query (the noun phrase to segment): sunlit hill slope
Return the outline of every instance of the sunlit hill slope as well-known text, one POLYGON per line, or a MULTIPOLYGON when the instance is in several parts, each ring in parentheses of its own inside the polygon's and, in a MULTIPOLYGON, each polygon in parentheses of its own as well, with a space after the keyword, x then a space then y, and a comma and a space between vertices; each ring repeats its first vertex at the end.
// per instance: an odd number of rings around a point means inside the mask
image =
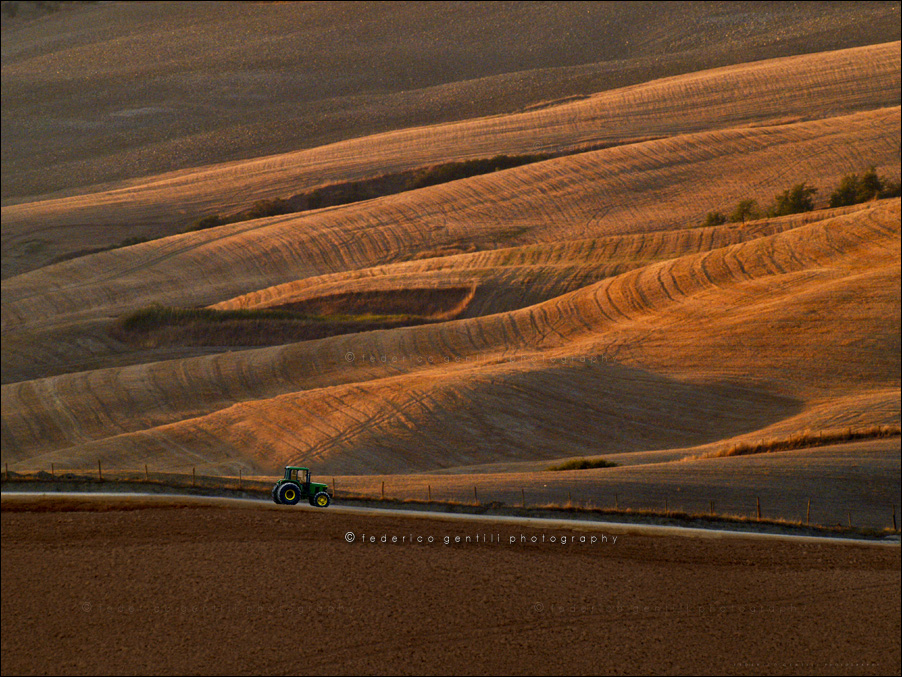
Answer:
POLYGON ((898 495, 898 438, 823 452, 796 450, 780 459, 692 458, 743 441, 784 438, 805 431, 873 428, 900 424, 900 198, 888 197, 831 209, 827 200, 844 176, 872 168, 888 185, 900 179, 900 42, 883 42, 694 68, 511 111, 482 110, 450 120, 390 125, 366 133, 237 158, 227 157, 65 189, 65 194, 19 194, 3 206, 2 359, 2 460, 13 470, 94 467, 266 475, 291 462, 368 487, 385 475, 405 475, 411 488, 456 486, 464 475, 482 474, 503 490, 547 484, 545 467, 554 459, 604 455, 623 467, 567 475, 567 481, 648 487, 701 486, 704 476, 724 492, 770 462, 785 489, 794 466, 802 479, 793 491, 810 492, 820 478, 840 494, 839 468, 857 458, 882 502, 898 495), (498 155, 529 158, 509 168, 339 204, 185 231, 204 215, 234 215, 261 200, 287 199, 308 191, 498 155), (779 193, 801 182, 816 188, 813 210, 778 216, 763 213, 779 193), (756 200, 760 210, 743 221, 705 224, 710 212, 729 214, 741 200, 756 200), (78 256, 89 245, 106 246, 138 234, 149 241, 78 256), (27 247, 42 232, 46 248, 27 247))

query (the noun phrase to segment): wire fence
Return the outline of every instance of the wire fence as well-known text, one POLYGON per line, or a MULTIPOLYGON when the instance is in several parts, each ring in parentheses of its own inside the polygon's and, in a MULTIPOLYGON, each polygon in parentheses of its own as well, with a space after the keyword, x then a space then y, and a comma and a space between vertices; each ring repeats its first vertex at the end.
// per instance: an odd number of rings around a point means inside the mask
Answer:
MULTIPOLYGON (((481 487, 477 484, 448 486, 442 483, 411 486, 400 479, 396 486, 364 476, 355 481, 347 478, 324 477, 333 499, 350 503, 380 503, 413 507, 441 506, 445 508, 474 509, 485 512, 519 509, 523 511, 549 510, 565 513, 657 517, 674 519, 700 519, 804 527, 899 532, 896 503, 886 503, 882 510, 873 505, 864 517, 862 508, 825 511, 816 499, 809 498, 787 515, 786 507, 771 506, 769 511, 760 496, 731 497, 727 500, 680 497, 677 502, 665 494, 652 501, 606 488, 601 496, 599 490, 587 491, 585 482, 572 488, 557 484, 552 489, 531 487, 481 487)), ((108 491, 125 492, 174 493, 269 498, 276 479, 247 476, 240 469, 237 476, 209 475, 198 474, 195 466, 190 472, 175 473, 152 470, 146 465, 141 470, 105 469, 99 460, 95 469, 58 469, 52 463, 49 470, 11 472, 5 463, 3 481, 17 489, 38 488, 45 491, 82 491, 102 485, 108 491)))

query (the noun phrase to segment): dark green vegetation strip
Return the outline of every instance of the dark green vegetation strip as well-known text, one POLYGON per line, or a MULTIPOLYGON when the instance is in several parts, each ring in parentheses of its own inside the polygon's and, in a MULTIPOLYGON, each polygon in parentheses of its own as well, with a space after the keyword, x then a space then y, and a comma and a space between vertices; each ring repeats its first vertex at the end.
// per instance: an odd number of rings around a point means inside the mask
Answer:
POLYGON ((582 470, 584 469, 601 468, 617 467, 619 464, 603 459, 594 459, 583 458, 570 460, 559 464, 549 466, 546 470, 551 471, 582 470))
POLYGON ((187 325, 197 322, 222 323, 232 321, 291 320, 300 322, 335 323, 347 322, 356 323, 377 323, 412 322, 418 319, 427 319, 408 315, 380 315, 376 314, 358 315, 316 315, 302 314, 280 309, 236 309, 222 310, 207 308, 185 308, 161 306, 150 306, 124 316, 120 321, 122 329, 129 331, 145 331, 163 325, 187 325))
POLYGON ((127 238, 116 244, 79 250, 60 255, 51 260, 51 264, 69 260, 102 252, 126 247, 151 241, 151 238, 140 236, 127 238))
MULTIPOLYGON (((762 211, 755 199, 745 199, 740 201, 728 216, 718 210, 709 212, 703 225, 708 227, 720 225, 729 222, 744 222, 765 217, 775 217, 807 212, 815 210, 814 196, 819 192, 817 188, 802 182, 776 195, 772 204, 762 211)), ((899 197, 902 193, 902 183, 878 175, 873 165, 860 176, 854 173, 844 176, 840 184, 831 194, 828 207, 834 208, 854 205, 876 199, 899 197)))
POLYGON ((188 230, 200 230, 237 222, 348 204, 418 189, 542 161, 556 157, 552 154, 530 154, 511 156, 501 154, 490 158, 456 161, 418 169, 356 181, 325 186, 286 198, 279 198, 257 201, 250 209, 227 216, 216 214, 206 216, 194 223, 188 230))
POLYGON ((322 315, 306 314, 280 309, 242 309, 228 310, 150 306, 119 317, 111 329, 111 334, 120 341, 151 347, 171 344, 202 346, 260 346, 309 340, 345 334, 423 324, 436 321, 429 317, 401 314, 340 314, 322 315))

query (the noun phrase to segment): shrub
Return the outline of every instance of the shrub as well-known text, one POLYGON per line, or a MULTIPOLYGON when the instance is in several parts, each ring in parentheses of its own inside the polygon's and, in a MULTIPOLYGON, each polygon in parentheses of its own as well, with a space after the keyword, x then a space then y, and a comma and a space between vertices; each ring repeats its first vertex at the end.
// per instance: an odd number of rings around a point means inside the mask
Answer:
POLYGON ((135 236, 124 239, 117 246, 121 248, 143 243, 151 241, 149 237, 143 236, 135 236))
POLYGON ((843 177, 839 186, 830 196, 830 207, 837 207, 847 206, 864 202, 877 198, 899 197, 900 193, 900 184, 884 177, 879 177, 873 165, 860 177, 856 174, 850 174, 843 177))
POLYGON ((880 194, 883 189, 882 182, 876 173, 875 169, 872 165, 862 176, 858 184, 857 201, 862 202, 874 199, 880 194))
POLYGON ((813 196, 817 193, 817 188, 808 185, 804 182, 794 186, 779 195, 775 196, 775 203, 768 209, 768 216, 780 216, 805 212, 814 210, 813 196))
POLYGON ((281 198, 268 200, 266 199, 257 201, 246 214, 248 220, 290 213, 292 209, 288 201, 281 198))
POLYGON ((188 230, 194 231, 217 227, 225 224, 225 222, 218 214, 214 214, 202 218, 193 224, 188 230))
POLYGON ((850 174, 843 177, 839 186, 830 196, 830 207, 839 207, 851 205, 856 203, 858 193, 859 177, 855 174, 850 174))
POLYGON ((540 154, 515 156, 499 155, 490 158, 478 159, 447 163, 431 167, 421 171, 411 178, 404 189, 412 190, 448 182, 541 161, 547 159, 552 156, 540 154))
POLYGON ((843 177, 838 188, 830 195, 830 207, 836 207, 848 206, 870 200, 881 195, 884 189, 883 182, 876 173, 875 168, 871 167, 860 177, 856 174, 850 174, 843 177))
POLYGON ((615 467, 619 464, 603 459, 594 459, 582 458, 568 461, 555 465, 549 466, 546 470, 553 471, 578 470, 596 468, 602 468, 615 467))
POLYGON ((730 217, 730 222, 740 222, 745 223, 746 220, 751 220, 756 218, 760 215, 757 201, 753 199, 747 199, 739 202, 737 206, 730 217))
POLYGON ((704 225, 708 227, 722 225, 727 221, 726 217, 720 212, 716 211, 708 212, 704 225))
POLYGON ((902 196, 902 183, 899 181, 894 181, 883 178, 883 187, 879 194, 879 198, 885 198, 898 197, 902 196))
POLYGON ((531 154, 515 156, 499 155, 494 157, 454 162, 337 184, 321 186, 306 193, 300 193, 286 198, 263 199, 254 203, 249 209, 223 217, 216 214, 205 217, 188 227, 187 231, 195 231, 248 220, 284 214, 295 213, 367 200, 518 166, 550 159, 553 154, 531 154))

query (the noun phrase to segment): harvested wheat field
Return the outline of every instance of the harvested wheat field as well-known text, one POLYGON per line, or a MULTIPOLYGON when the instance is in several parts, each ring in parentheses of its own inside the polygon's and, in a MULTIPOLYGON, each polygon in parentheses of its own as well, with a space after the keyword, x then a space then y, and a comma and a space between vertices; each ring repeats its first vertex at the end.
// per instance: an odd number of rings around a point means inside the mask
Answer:
MULTIPOLYGON (((507 505, 532 504, 735 517, 895 534, 902 491, 900 343, 902 67, 898 3, 745 3, 338 3, 2 3, 2 463, 5 472, 207 476, 272 481, 286 465, 306 466, 341 495, 507 505)), ((862 664, 832 635, 779 646, 733 617, 718 646, 649 644, 610 663, 587 651, 572 665, 561 662, 565 634, 551 641, 552 622, 481 663, 439 645, 525 630, 510 606, 486 626, 497 598, 480 596, 493 577, 514 584, 517 570, 541 589, 546 570, 575 571, 560 590, 565 599, 619 577, 613 563, 577 555, 509 551, 495 569, 456 581, 480 599, 469 631, 451 624, 412 653, 414 663, 335 661, 347 672, 526 671, 513 655, 539 656, 560 672, 899 672, 898 604, 862 664)), ((256 535, 247 551, 229 556, 234 589, 251 560, 275 562, 272 575, 285 573, 290 553, 269 560, 262 545, 310 519, 322 550, 341 559, 349 553, 325 524, 377 518, 202 509, 8 512, 4 503, 4 672, 217 671, 206 652, 166 663, 126 655, 133 639, 156 632, 142 625, 114 651, 20 663, 26 642, 7 655, 9 627, 37 622, 31 596, 7 591, 38 551, 21 529, 66 526, 52 566, 85 556, 61 588, 73 605, 82 569, 97 569, 104 548, 153 548, 151 536, 102 537, 120 520, 156 521, 161 515, 210 516, 212 532, 162 531, 159 577, 207 577, 205 544, 222 551, 231 518, 256 535), (250 523, 288 519, 260 537, 250 523), (98 543, 75 547, 80 532, 98 543)), ((674 539, 660 560, 645 535, 627 560, 650 567, 626 589, 644 589, 680 570, 693 603, 711 588, 745 604, 762 583, 756 566, 716 583, 729 563, 769 561, 766 578, 776 591, 781 565, 752 540, 715 552, 674 539)), ((777 599, 804 600, 812 633, 837 596, 868 589, 865 572, 898 565, 898 551, 829 550, 838 588, 818 595, 819 562, 782 543, 778 551, 796 575, 777 599)), ((412 616, 387 605, 353 623, 396 622, 352 646, 392 655, 412 616)), ((235 655, 230 665, 242 672, 291 670, 272 646, 235 655)), ((329 665, 329 637, 351 637, 334 618, 319 626, 306 665, 329 665)), ((620 640, 598 644, 598 623, 581 618, 566 626, 608 655, 620 640)), ((85 629, 49 629, 75 643, 119 620, 95 616, 85 629)), ((425 557, 404 575, 456 570, 459 560, 425 557)), ((298 626, 258 614, 241 637, 298 626)), ((410 614, 468 618, 423 597, 410 614)), ((378 573, 389 563, 356 553, 346 566, 378 573)), ((371 607, 372 593, 341 588, 336 598, 371 607)), ((335 587, 329 569, 314 563, 316 586, 335 587)), ((870 627, 850 609, 834 627, 870 627)), ((655 618, 617 628, 651 628, 669 638, 655 618)))

